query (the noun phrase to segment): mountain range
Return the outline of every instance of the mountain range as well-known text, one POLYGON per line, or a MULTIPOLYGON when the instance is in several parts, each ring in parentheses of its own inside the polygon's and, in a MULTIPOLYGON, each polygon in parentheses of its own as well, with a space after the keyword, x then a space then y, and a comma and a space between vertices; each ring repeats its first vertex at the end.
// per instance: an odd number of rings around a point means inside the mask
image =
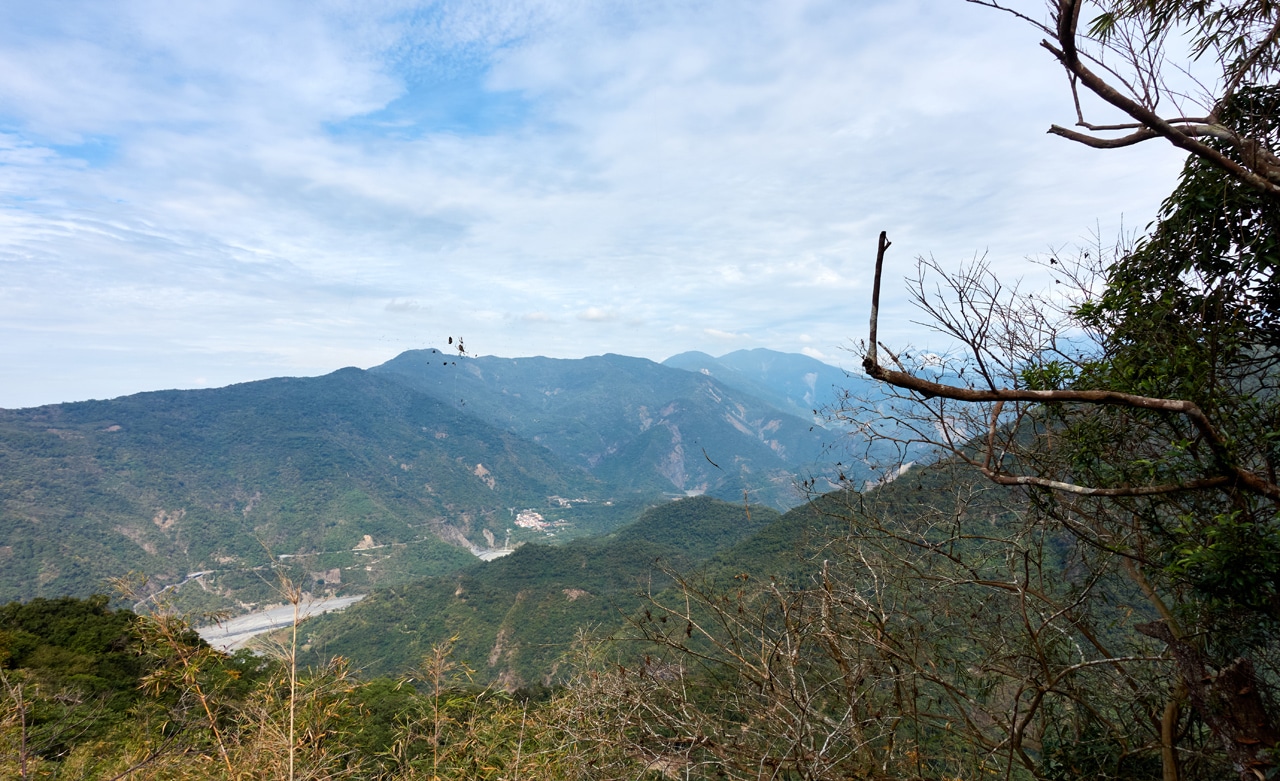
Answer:
MULTIPOLYGON (((784 509, 802 502, 801 480, 831 473, 838 457, 826 447, 841 435, 823 428, 813 412, 834 403, 843 372, 807 357, 756 350, 715 357, 686 353, 663 364, 614 354, 575 360, 474 357, 430 349, 411 351, 369 370, 349 368, 316 378, 279 378, 209 390, 168 391, 0 412, 0 600, 100 593, 106 580, 133 570, 148 574, 156 588, 177 586, 189 606, 241 610, 272 600, 275 581, 282 573, 317 590, 358 590, 456 572, 474 559, 473 550, 534 538, 561 540, 614 530, 663 497, 703 494, 784 509), (528 530, 513 523, 521 510, 545 516, 546 526, 528 530)), ((843 462, 838 469, 857 480, 861 465, 843 462)))
MULTIPOLYGON (((796 474, 822 461, 830 433, 813 423, 811 411, 801 418, 784 392, 771 391, 763 382, 746 382, 746 376, 721 380, 708 374, 614 354, 573 360, 480 357, 459 362, 436 350, 409 351, 369 371, 397 378, 412 387, 546 448, 561 458, 613 486, 630 490, 696 495, 707 494, 740 500, 745 491, 755 501, 779 507, 792 507, 805 497, 795 490, 796 474), (756 388, 768 392, 774 403, 752 394, 756 388)), ((804 367, 789 367, 794 374, 824 364, 798 355, 804 367)))

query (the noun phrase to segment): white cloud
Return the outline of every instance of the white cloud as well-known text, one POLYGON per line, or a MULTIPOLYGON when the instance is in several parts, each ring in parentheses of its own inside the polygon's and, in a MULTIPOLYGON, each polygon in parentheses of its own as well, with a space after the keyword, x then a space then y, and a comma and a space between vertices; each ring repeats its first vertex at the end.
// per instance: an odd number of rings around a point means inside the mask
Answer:
POLYGON ((706 328, 703 332, 708 336, 714 339, 724 341, 739 341, 750 338, 748 334, 742 333, 735 333, 713 328, 706 328))
POLYGON ((927 340, 905 315, 896 284, 919 253, 961 261, 984 249, 1001 274, 1035 273, 1021 258, 1083 237, 1099 220, 1108 235, 1124 213, 1131 224, 1144 225, 1172 183, 1179 156, 1158 146, 1102 153, 1044 135, 1049 122, 1071 120, 1063 80, 1031 31, 999 15, 958 2, 709 2, 694 4, 506 2, 251 3, 241 0, 199 5, 123 0, 60 5, 55 13, 17 2, 0 11, 0 359, 0 407, 166 386, 196 375, 217 382, 370 364, 422 343, 421 333, 460 332, 492 354, 573 356, 616 351, 659 359, 687 349, 715 348, 731 321, 743 346, 806 347, 827 355, 865 328, 867 270, 879 229, 894 239, 881 328, 886 340, 927 340), (112 351, 111 360, 84 361, 89 346, 112 351), (211 361, 225 368, 189 370, 191 361, 211 361), (582 329, 581 321, 627 327, 582 329))
POLYGON ((611 322, 618 319, 617 313, 597 307, 589 307, 578 314, 578 319, 583 321, 600 323, 611 322))
POLYGON ((415 313, 428 311, 429 310, 416 300, 410 299, 392 299, 385 305, 384 309, 389 312, 406 313, 415 313))

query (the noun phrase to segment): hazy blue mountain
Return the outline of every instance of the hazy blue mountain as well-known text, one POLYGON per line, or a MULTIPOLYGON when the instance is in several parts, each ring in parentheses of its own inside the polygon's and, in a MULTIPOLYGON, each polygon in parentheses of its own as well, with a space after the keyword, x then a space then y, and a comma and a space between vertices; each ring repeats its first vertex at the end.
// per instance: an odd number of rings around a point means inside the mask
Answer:
POLYGON ((722 383, 713 377, 626 356, 609 355, 570 360, 542 358, 461 358, 436 350, 409 351, 369 371, 380 375, 395 377, 456 407, 547 447, 552 452, 609 483, 634 490, 652 490, 740 499, 744 489, 753 500, 783 508, 793 506, 805 498, 795 490, 796 477, 824 467, 829 433, 765 400, 722 383))
MULTIPOLYGON (((904 462, 925 463, 937 456, 932 449, 918 443, 900 445, 895 442, 917 439, 914 433, 899 428, 890 409, 892 402, 884 386, 860 374, 845 371, 804 355, 785 353, 761 348, 733 352, 716 358, 701 352, 683 352, 664 361, 665 365, 715 378, 727 386, 755 396, 827 428, 828 460, 839 462, 841 472, 855 486, 873 474, 875 479, 892 474, 904 462), (867 432, 874 429, 878 435, 868 442, 867 432)), ((942 381, 955 381, 955 377, 940 375, 942 381)))
POLYGON ((864 392, 874 386, 873 382, 860 375, 850 373, 807 356, 758 348, 737 351, 715 358, 705 353, 695 351, 678 354, 663 361, 663 365, 707 375, 734 389, 747 393, 804 419, 827 423, 823 411, 836 405, 845 391, 864 392))

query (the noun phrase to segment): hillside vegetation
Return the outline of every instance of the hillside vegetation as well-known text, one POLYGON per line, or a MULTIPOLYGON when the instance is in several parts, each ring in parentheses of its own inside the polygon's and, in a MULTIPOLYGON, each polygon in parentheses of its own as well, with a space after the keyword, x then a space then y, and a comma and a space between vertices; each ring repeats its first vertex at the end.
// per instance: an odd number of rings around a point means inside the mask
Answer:
MULTIPOLYGON (((1091 702, 1095 712, 1028 706, 1019 689, 1043 680, 1036 666, 1072 665, 1083 641, 1105 657, 1146 642, 1134 628, 1153 614, 1117 570, 1102 579, 1082 574, 1081 562, 1094 556, 1071 537, 1027 525, 1027 495, 991 488, 977 471, 951 461, 917 470, 872 493, 834 492, 785 514, 698 498, 660 504, 609 537, 554 546, 527 545, 505 559, 378 592, 346 613, 302 625, 299 681, 290 696, 294 651, 288 631, 275 639, 264 657, 217 655, 163 612, 139 617, 106 611, 106 601, 40 601, 0 609, 0 668, 10 688, 0 737, 12 747, 21 727, 32 740, 7 754, 10 770, 107 777, 144 763, 151 778, 280 777, 288 759, 307 778, 656 778, 670 773, 747 778, 765 761, 784 778, 942 778, 998 766, 981 741, 998 741, 1015 718, 1035 733, 1030 777, 1159 777, 1142 711, 1113 710, 1114 671, 1103 665, 1081 667, 1068 689, 1048 688, 1046 702, 1091 702), (1100 713, 1147 741, 1126 754, 1109 735, 1079 730, 1100 713), (1059 612, 1022 611, 1028 590, 991 587, 1026 581, 1040 604, 1062 600, 1059 612), (78 702, 92 728, 74 728, 53 701, 78 702), (1083 586, 1107 596, 1081 603, 1083 586)), ((1144 704, 1161 690, 1145 675, 1144 704)))
POLYGON ((622 627, 648 597, 671 586, 675 574, 691 572, 717 553, 747 539, 780 517, 769 508, 727 504, 705 496, 661 504, 646 511, 638 520, 607 537, 573 541, 562 546, 525 545, 511 555, 488 563, 477 563, 453 575, 436 577, 379 591, 343 612, 309 621, 304 634, 310 661, 317 663, 333 655, 343 656, 369 675, 401 674, 417 665, 434 645, 450 642, 455 660, 472 668, 475 682, 496 682, 508 689, 560 683, 559 667, 580 630, 609 633, 622 627))
POLYGON ((269 564, 287 563, 292 578, 317 594, 358 591, 458 571, 475 561, 469 551, 537 539, 557 542, 606 532, 635 518, 646 502, 660 495, 708 494, 788 508, 803 499, 796 487, 821 467, 823 431, 708 376, 617 355, 577 360, 470 358, 415 350, 369 372, 349 368, 318 378, 283 378, 208 390, 155 392, 108 400, 0 412, 0 599, 93 594, 109 579, 135 570, 150 577, 153 589, 172 587, 186 608, 243 611, 276 599, 269 564), (518 511, 541 513, 552 526, 543 532, 514 524, 518 511))
POLYGON ((187 573, 212 571, 199 585, 230 602, 262 580, 254 572, 274 556, 308 554, 310 571, 340 570, 332 585, 357 586, 454 570, 474 559, 458 542, 463 537, 477 542, 484 527, 502 535, 508 525, 510 507, 545 507, 549 495, 603 499, 599 482, 539 447, 392 382, 355 369, 318 378, 271 380, 206 391, 172 391, 0 413, 0 595, 7 599, 100 592, 106 579, 137 569, 164 583, 175 583, 187 573))

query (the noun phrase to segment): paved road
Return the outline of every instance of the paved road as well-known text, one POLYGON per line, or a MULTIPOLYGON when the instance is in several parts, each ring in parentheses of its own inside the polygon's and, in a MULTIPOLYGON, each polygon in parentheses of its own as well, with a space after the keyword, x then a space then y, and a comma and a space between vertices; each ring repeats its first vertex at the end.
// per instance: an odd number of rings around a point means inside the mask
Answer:
MULTIPOLYGON (((277 629, 289 626, 293 618, 293 606, 285 606, 233 618, 219 624, 196 628, 201 637, 213 647, 225 651, 233 651, 244 646, 252 637, 277 629)), ((344 608, 364 598, 364 594, 352 596, 316 600, 302 603, 299 607, 300 616, 304 618, 344 608)))

